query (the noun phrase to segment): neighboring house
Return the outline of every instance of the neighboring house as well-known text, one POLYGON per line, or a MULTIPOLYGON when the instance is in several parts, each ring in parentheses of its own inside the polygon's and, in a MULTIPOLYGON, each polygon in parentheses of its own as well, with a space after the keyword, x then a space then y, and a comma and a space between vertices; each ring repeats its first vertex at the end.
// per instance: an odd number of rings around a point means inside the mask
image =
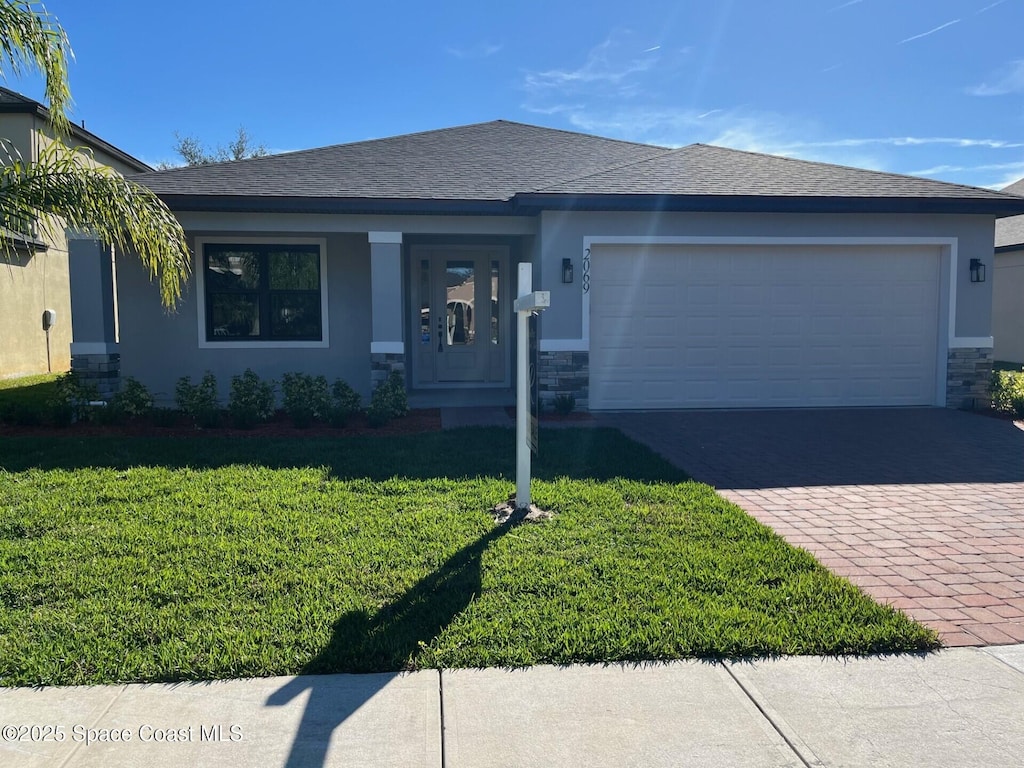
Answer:
MULTIPOLYGON (((1024 365, 1024 215, 1002 219, 996 222, 993 297, 993 333, 995 342, 994 355, 996 360, 1024 365)), ((1008 193, 1024 196, 1024 178, 1002 190, 1008 193)))
POLYGON ((570 392, 589 409, 967 405, 984 396, 992 359, 992 281, 972 284, 967 264, 975 257, 990 263, 995 218, 1024 213, 1024 201, 1001 192, 701 145, 669 149, 496 120, 486 123, 222 164, 161 171, 133 177, 155 191, 178 215, 195 248, 194 274, 176 314, 166 314, 143 269, 133 259, 117 260, 117 304, 119 308, 121 370, 169 399, 178 377, 213 371, 225 395, 230 376, 250 367, 266 378, 295 370, 346 379, 364 395, 390 370, 402 370, 414 403, 455 404, 512 397, 516 265, 532 263, 535 289, 551 291, 551 307, 540 316, 538 377, 543 399, 570 392))
MULTIPOLYGON (((56 228, 52 232, 30 221, 0 222, 0 236, 8 242, 0 255, 0 378, 69 369, 72 337, 69 267, 69 242, 65 233, 56 228), (47 309, 53 312, 44 320, 47 309)), ((0 162, 6 163, 8 155, 30 161, 36 160, 41 149, 54 141, 48 110, 42 104, 0 87, 0 136, 6 143, 0 151, 0 162)), ((72 126, 71 135, 64 140, 76 148, 80 147, 91 152, 94 162, 112 167, 124 175, 151 170, 149 166, 119 150, 81 127, 72 126)))

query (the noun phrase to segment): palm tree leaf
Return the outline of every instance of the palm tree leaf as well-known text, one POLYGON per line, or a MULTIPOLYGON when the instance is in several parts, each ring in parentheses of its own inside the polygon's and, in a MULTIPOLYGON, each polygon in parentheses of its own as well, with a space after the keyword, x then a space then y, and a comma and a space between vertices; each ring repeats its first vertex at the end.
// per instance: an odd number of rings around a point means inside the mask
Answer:
POLYGON ((66 112, 72 102, 68 81, 68 61, 74 57, 67 36, 55 17, 51 16, 40 3, 26 2, 22 0, 3 0, 0 4, 0 73, 18 75, 28 67, 37 69, 44 75, 46 84, 46 98, 50 106, 50 119, 60 133, 67 133, 69 128, 66 112))
POLYGON ((35 162, 26 162, 13 156, 10 163, 0 170, 0 219, 7 221, 35 221, 51 235, 63 228, 91 231, 97 239, 114 245, 122 251, 136 254, 159 285, 164 307, 173 307, 181 295, 181 289, 190 272, 191 255, 181 226, 172 213, 153 192, 125 178, 112 169, 92 164, 90 150, 83 148, 69 149, 57 142, 41 149, 35 162))

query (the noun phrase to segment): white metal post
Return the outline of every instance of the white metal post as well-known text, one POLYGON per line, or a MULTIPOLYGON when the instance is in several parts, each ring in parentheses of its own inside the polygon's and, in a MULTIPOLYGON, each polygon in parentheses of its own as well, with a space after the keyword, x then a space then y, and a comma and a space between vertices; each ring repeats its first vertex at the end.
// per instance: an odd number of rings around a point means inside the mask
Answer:
MULTIPOLYGON (((517 374, 516 449, 516 509, 524 509, 530 507, 531 454, 528 439, 528 424, 530 407, 529 372, 529 333, 528 324, 529 312, 517 308, 517 374)), ((518 268, 518 285, 517 298, 527 297, 532 291, 532 263, 519 263, 518 268)))

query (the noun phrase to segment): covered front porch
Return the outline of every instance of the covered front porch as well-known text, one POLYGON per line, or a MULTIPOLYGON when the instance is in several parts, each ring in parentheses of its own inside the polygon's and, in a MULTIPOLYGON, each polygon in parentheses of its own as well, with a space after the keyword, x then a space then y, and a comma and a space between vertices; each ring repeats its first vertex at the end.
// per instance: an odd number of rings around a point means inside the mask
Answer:
POLYGON ((515 326, 512 305, 517 264, 530 260, 533 238, 497 235, 485 236, 369 232, 372 330, 371 349, 371 387, 375 387, 396 370, 405 380, 412 407, 502 406, 513 404, 515 326))

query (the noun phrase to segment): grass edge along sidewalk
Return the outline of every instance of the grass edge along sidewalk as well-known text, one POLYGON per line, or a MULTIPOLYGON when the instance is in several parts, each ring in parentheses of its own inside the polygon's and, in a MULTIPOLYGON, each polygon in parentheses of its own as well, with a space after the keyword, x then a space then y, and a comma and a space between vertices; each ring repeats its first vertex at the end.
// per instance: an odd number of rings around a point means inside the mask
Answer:
POLYGON ((11 438, 0 444, 0 680, 3 686, 190 680, 313 673, 786 654, 853 654, 930 649, 938 645, 935 633, 889 607, 880 605, 703 485, 694 483, 653 453, 611 429, 547 431, 535 468, 534 501, 556 514, 546 523, 496 527, 487 509, 513 492, 512 432, 499 429, 470 429, 401 437, 293 440, 90 438, 11 438))

